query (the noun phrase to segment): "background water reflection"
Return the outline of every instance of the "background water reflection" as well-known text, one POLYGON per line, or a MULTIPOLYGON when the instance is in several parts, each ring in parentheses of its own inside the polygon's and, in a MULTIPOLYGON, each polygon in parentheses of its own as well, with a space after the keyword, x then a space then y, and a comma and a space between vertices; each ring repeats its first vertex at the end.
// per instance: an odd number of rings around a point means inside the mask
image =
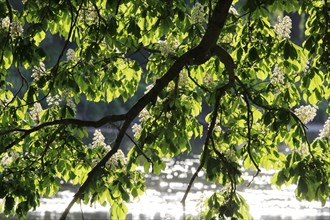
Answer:
MULTIPOLYGON (((243 177, 246 183, 238 187, 238 191, 244 196, 250 206, 250 211, 254 219, 259 220, 330 220, 330 203, 329 199, 323 208, 320 202, 308 202, 304 201, 300 202, 296 200, 294 191, 295 186, 284 187, 280 190, 276 189, 269 184, 273 171, 262 170, 249 187, 245 187, 251 180, 255 172, 247 172, 243 173, 243 177)), ((190 178, 199 164, 199 160, 197 154, 191 158, 174 161, 172 160, 167 162, 168 167, 160 176, 146 175, 147 189, 146 193, 136 201, 127 204, 129 212, 126 219, 130 220, 173 219, 180 219, 183 214, 183 208, 180 202, 185 191, 190 178)), ((77 189, 66 184, 65 190, 58 193, 52 198, 45 198, 41 199, 41 206, 29 215, 29 219, 38 220, 55 220, 59 219, 62 213, 72 198, 77 189)), ((221 190, 220 186, 206 182, 203 177, 204 173, 200 172, 199 176, 196 180, 186 201, 186 216, 190 215, 197 219, 199 208, 197 205, 201 197, 210 195, 217 190, 221 190)), ((103 207, 99 205, 91 206, 75 204, 72 208, 66 220, 104 220, 109 219, 109 207, 103 207)), ((308 136, 312 141, 318 134, 319 126, 309 126, 308 136)), ((4 219, 4 215, 0 215, 0 219, 4 219)), ((284 147, 281 151, 286 152, 284 147)), ((8 219, 17 219, 12 217, 8 219)))
MULTIPOLYGON (((129 213, 126 219, 181 219, 183 212, 183 208, 180 202, 186 188, 189 179, 200 161, 195 157, 184 161, 168 162, 169 167, 159 176, 147 176, 148 189, 144 195, 136 201, 128 204, 129 213)), ((252 184, 248 187, 245 185, 239 187, 239 191, 246 199, 249 205, 251 213, 254 219, 278 220, 282 219, 289 220, 297 219, 322 220, 330 220, 330 202, 328 201, 325 207, 321 206, 320 202, 299 202, 295 199, 294 192, 295 186, 286 187, 279 190, 272 187, 269 183, 273 172, 263 170, 254 180, 252 184)), ((49 220, 58 219, 74 194, 74 189, 69 187, 68 190, 60 192, 53 198, 44 198, 41 202, 41 207, 34 212, 30 214, 29 219, 49 220)), ((199 209, 197 205, 198 200, 203 196, 209 195, 216 190, 220 189, 219 186, 205 182, 202 177, 202 172, 194 185, 186 203, 186 215, 190 215, 197 219, 199 209)), ((99 205, 89 206, 76 204, 72 209, 67 219, 70 220, 83 219, 87 220, 102 219, 109 219, 109 207, 103 207, 99 205)), ((252 173, 245 172, 243 176, 247 184, 252 178, 252 173)))

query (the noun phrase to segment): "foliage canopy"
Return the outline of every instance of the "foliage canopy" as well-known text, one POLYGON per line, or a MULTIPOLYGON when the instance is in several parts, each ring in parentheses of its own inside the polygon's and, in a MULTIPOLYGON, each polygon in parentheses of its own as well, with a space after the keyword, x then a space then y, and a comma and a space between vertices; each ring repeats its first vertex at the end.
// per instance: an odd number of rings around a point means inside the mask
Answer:
POLYGON ((248 1, 219 0, 181 1, 96 0, 54 1, 28 0, 20 1, 0 0, 1 25, 0 30, 0 122, 0 210, 7 215, 15 215, 24 218, 28 211, 38 206, 40 197, 53 195, 61 188, 60 179, 81 186, 62 216, 64 220, 74 202, 110 204, 112 218, 122 218, 127 214, 126 202, 143 194, 145 189, 143 173, 136 168, 141 165, 145 172, 160 173, 165 167, 164 158, 170 158, 192 150, 190 140, 204 136, 205 140, 198 169, 187 183, 187 191, 182 200, 183 205, 199 170, 205 169, 207 179, 224 187, 206 201, 208 207, 204 214, 205 219, 228 217, 251 219, 243 197, 236 192, 237 186, 243 183, 242 172, 253 167, 258 175, 261 168, 278 170, 272 180, 273 185, 297 184, 296 197, 300 200, 318 200, 324 204, 330 195, 330 136, 330 118, 318 137, 310 143, 306 136, 306 124, 313 119, 317 111, 330 114, 328 103, 330 93, 329 56, 330 24, 328 0, 316 0, 284 1, 280 0, 248 1), (118 99, 128 100, 135 96, 141 81, 149 85, 144 95, 123 114, 105 115, 96 122, 77 119, 76 106, 84 96, 89 102, 111 102, 118 99), (106 124, 119 130, 111 146, 105 143, 101 132, 96 130, 91 144, 86 146, 83 140, 87 135, 86 128, 98 128, 106 124), (290 40, 291 21, 290 16, 294 12, 304 16, 304 42, 300 46, 290 40), (43 43, 48 36, 60 35, 65 43, 56 53, 45 50, 43 43), (126 156, 121 150, 123 137, 133 128, 132 146, 126 156), (284 144, 290 148, 288 153, 279 152, 279 146, 284 144), (144 62, 137 62, 134 55, 144 56, 144 62), (49 58, 58 53, 55 62, 51 63, 49 58), (138 117, 140 122, 133 125, 133 120, 138 117), (12 81, 13 77, 19 78, 17 82, 12 81))

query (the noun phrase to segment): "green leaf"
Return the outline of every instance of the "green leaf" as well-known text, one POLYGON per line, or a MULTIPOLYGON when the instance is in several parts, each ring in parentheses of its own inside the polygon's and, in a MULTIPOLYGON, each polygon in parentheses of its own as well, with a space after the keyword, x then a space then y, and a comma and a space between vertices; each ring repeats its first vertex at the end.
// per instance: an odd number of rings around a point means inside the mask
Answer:
POLYGON ((43 31, 41 31, 37 33, 36 34, 33 39, 35 40, 35 44, 38 46, 39 45, 41 41, 43 41, 46 35, 47 34, 43 31))
POLYGON ((0 186, 0 199, 2 199, 6 196, 8 192, 8 188, 5 184, 1 183, 0 186))
POLYGON ((263 71, 257 71, 257 77, 262 80, 265 80, 268 76, 267 72, 263 71))
POLYGON ((118 27, 117 22, 115 18, 116 17, 111 17, 108 24, 108 29, 110 36, 115 36, 117 33, 117 29, 118 27))
POLYGON ((284 46, 284 57, 285 59, 289 59, 290 55, 291 51, 290 53, 291 48, 290 43, 287 41, 289 40, 285 41, 284 46))
POLYGON ((120 185, 119 188, 120 194, 121 192, 121 197, 124 201, 129 202, 130 198, 128 193, 126 191, 122 185, 120 185))
POLYGON ((31 86, 30 88, 29 86, 29 89, 27 93, 27 102, 31 104, 34 102, 34 98, 36 90, 35 88, 31 86))
POLYGON ((307 183, 306 183, 304 178, 300 178, 298 183, 297 190, 297 196, 300 197, 301 197, 302 194, 304 194, 308 193, 308 187, 307 183))
POLYGON ((257 49, 254 47, 252 47, 249 51, 248 55, 249 59, 251 62, 255 61, 259 59, 259 55, 257 49))
POLYGON ((114 202, 112 205, 111 209, 110 207, 111 212, 111 216, 110 216, 111 218, 110 219, 118 220, 125 219, 127 214, 128 210, 125 204, 121 202, 120 203, 114 202))
POLYGON ((7 51, 5 48, 4 53, 3 59, 4 61, 4 67, 5 69, 9 69, 11 67, 13 60, 13 56, 10 50, 7 49, 7 51))
POLYGON ((158 161, 154 163, 153 170, 153 172, 157 175, 158 175, 162 172, 161 171, 165 169, 166 165, 163 161, 159 160, 158 161))
POLYGON ((13 209, 15 204, 15 200, 14 199, 12 196, 7 196, 5 199, 5 207, 4 212, 6 215, 10 214, 13 209))
POLYGON ((144 171, 145 173, 149 173, 150 171, 150 164, 145 157, 143 157, 143 161, 144 171))
POLYGON ((286 40, 284 44, 284 58, 287 59, 292 58, 290 59, 294 60, 298 58, 298 54, 295 48, 291 43, 289 40, 286 40))
POLYGON ((19 216, 23 217, 23 216, 27 215, 26 214, 29 210, 29 205, 27 201, 24 201, 22 202, 17 205, 16 212, 18 215, 19 216))
POLYGON ((140 31, 141 31, 139 26, 136 24, 134 20, 131 20, 129 23, 128 29, 127 30, 128 32, 133 34, 135 37, 140 38, 141 36, 140 31))

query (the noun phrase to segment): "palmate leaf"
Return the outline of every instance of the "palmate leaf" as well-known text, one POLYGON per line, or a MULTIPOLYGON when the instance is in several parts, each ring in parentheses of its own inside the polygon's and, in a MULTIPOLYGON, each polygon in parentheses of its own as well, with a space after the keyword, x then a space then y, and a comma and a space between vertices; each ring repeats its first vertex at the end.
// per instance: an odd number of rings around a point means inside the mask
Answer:
POLYGON ((111 213, 110 219, 125 219, 127 214, 128 210, 125 204, 121 202, 122 203, 114 203, 112 206, 110 211, 111 213))

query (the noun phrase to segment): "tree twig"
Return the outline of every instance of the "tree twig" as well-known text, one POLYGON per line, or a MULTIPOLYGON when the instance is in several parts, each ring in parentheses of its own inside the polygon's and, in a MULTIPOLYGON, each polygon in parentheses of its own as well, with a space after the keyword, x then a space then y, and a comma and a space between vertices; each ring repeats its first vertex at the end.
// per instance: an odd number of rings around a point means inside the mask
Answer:
POLYGON ((211 93, 211 92, 208 88, 201 85, 191 76, 190 69, 188 68, 186 68, 188 72, 188 76, 193 82, 196 86, 209 93, 211 93))
POLYGON ((243 90, 248 99, 249 100, 255 105, 265 109, 269 111, 282 111, 286 112, 292 116, 295 120, 295 121, 299 123, 299 125, 302 130, 304 134, 305 140, 307 143, 309 148, 309 152, 311 155, 313 159, 314 157, 312 150, 311 152, 311 147, 307 137, 307 133, 306 131, 307 127, 291 109, 288 109, 280 107, 280 108, 267 105, 264 104, 256 101, 252 96, 249 91, 240 79, 236 76, 235 75, 235 79, 243 90))
POLYGON ((212 114, 212 118, 210 124, 204 144, 204 146, 201 158, 200 164, 193 175, 190 180, 187 188, 181 201, 181 202, 185 208, 185 202, 188 195, 193 184, 199 173, 203 167, 206 161, 206 156, 207 158, 209 148, 209 144, 212 138, 212 135, 214 127, 215 126, 218 113, 220 104, 220 100, 225 93, 225 91, 229 88, 230 84, 226 84, 226 85, 218 89, 215 101, 214 109, 212 114))
MULTIPOLYGON (((129 139, 134 145, 141 153, 145 158, 147 161, 153 165, 153 161, 145 154, 136 141, 126 132, 125 133, 126 137, 130 138, 129 139)), ((113 124, 112 125, 118 129, 120 132, 120 128, 117 126, 113 124)))
POLYGON ((253 164, 257 170, 257 174, 259 174, 261 170, 260 170, 258 165, 254 159, 251 152, 251 139, 252 141, 251 133, 253 121, 253 115, 251 109, 250 103, 248 98, 246 94, 244 92, 243 96, 246 103, 247 109, 247 121, 248 131, 247 129, 248 135, 247 151, 250 158, 253 164))

